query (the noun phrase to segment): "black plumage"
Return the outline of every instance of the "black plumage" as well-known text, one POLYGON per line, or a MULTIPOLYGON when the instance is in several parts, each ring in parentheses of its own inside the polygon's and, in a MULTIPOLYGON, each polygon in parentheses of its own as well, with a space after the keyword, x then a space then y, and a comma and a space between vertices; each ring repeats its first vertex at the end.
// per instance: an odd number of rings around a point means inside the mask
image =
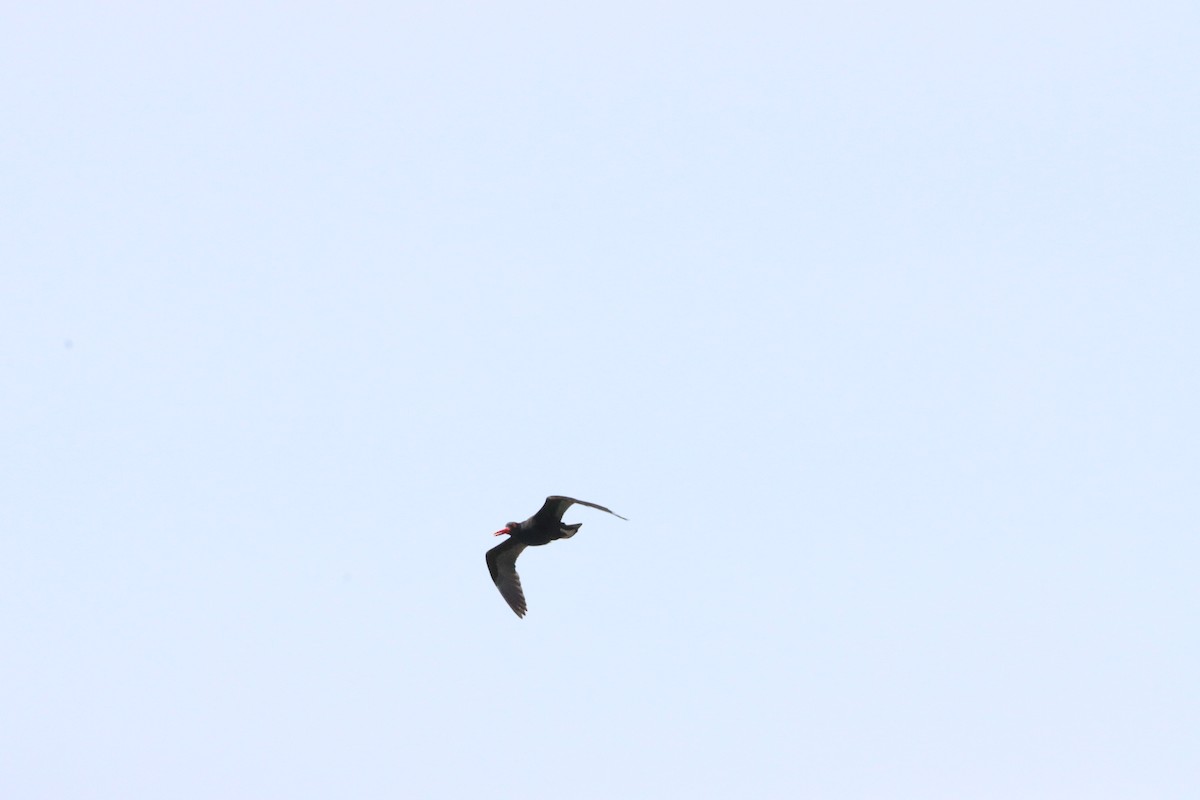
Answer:
POLYGON ((516 559, 526 547, 544 545, 555 540, 569 538, 577 532, 583 523, 567 525, 562 523, 562 516, 571 505, 578 504, 606 512, 624 520, 626 518, 600 505, 563 496, 549 496, 536 514, 521 523, 510 522, 494 536, 508 535, 509 539, 487 552, 486 559, 491 577, 503 597, 518 616, 523 617, 527 611, 527 607, 518 573, 515 568, 516 559))

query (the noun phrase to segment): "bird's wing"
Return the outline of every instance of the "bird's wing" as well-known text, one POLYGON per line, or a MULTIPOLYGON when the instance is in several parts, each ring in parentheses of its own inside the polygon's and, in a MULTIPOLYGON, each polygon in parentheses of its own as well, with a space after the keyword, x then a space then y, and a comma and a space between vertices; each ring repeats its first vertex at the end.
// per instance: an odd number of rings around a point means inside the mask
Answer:
POLYGON ((540 522, 560 522, 565 511, 573 504, 578 504, 606 512, 625 520, 626 518, 600 505, 564 496, 551 496, 546 498, 545 503, 534 517, 540 522))
POLYGON ((527 608, 519 576, 515 569, 516 559, 527 546, 511 538, 486 552, 486 561, 493 581, 504 598, 519 618, 526 614, 527 608))

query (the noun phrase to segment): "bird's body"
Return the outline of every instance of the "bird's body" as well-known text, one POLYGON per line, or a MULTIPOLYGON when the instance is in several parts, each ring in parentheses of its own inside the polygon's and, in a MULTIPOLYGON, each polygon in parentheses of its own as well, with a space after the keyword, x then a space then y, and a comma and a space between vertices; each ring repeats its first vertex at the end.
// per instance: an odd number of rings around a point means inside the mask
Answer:
POLYGON ((609 513, 622 519, 627 519, 600 505, 563 496, 549 496, 536 514, 521 523, 510 522, 494 535, 509 535, 509 539, 487 552, 486 559, 491 577, 504 598, 519 617, 523 617, 527 610, 519 576, 515 569, 516 559, 526 547, 544 545, 556 540, 573 537, 583 523, 567 525, 562 523, 562 516, 572 504, 579 504, 609 513))

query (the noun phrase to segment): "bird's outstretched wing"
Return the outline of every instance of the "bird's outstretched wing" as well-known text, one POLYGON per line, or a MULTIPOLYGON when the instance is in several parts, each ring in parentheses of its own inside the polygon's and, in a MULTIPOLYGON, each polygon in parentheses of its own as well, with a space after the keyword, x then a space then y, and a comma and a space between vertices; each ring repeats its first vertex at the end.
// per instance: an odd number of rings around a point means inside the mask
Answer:
POLYGON ((563 496, 548 496, 542 508, 535 514, 535 520, 540 523, 560 523, 564 512, 573 504, 578 504, 606 512, 627 521, 628 519, 603 506, 589 502, 563 496))
POLYGON ((493 581, 504 598, 518 617, 523 617, 528 610, 523 593, 519 576, 515 569, 515 561, 526 546, 514 539, 509 539, 486 552, 486 561, 493 581))

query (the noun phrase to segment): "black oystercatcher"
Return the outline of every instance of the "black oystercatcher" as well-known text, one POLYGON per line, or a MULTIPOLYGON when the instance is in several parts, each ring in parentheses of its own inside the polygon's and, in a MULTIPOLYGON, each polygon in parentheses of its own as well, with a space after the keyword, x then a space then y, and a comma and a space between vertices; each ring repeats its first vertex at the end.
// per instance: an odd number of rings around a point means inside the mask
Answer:
POLYGON ((544 545, 554 540, 570 538, 578 531, 582 523, 567 525, 561 521, 564 512, 574 503, 606 512, 623 519, 627 519, 600 505, 563 496, 549 496, 537 514, 520 523, 510 522, 501 530, 496 532, 494 536, 509 535, 509 539, 485 553, 490 574, 499 591, 519 618, 526 614, 527 608, 519 577, 515 569, 516 559, 526 547, 544 545))

